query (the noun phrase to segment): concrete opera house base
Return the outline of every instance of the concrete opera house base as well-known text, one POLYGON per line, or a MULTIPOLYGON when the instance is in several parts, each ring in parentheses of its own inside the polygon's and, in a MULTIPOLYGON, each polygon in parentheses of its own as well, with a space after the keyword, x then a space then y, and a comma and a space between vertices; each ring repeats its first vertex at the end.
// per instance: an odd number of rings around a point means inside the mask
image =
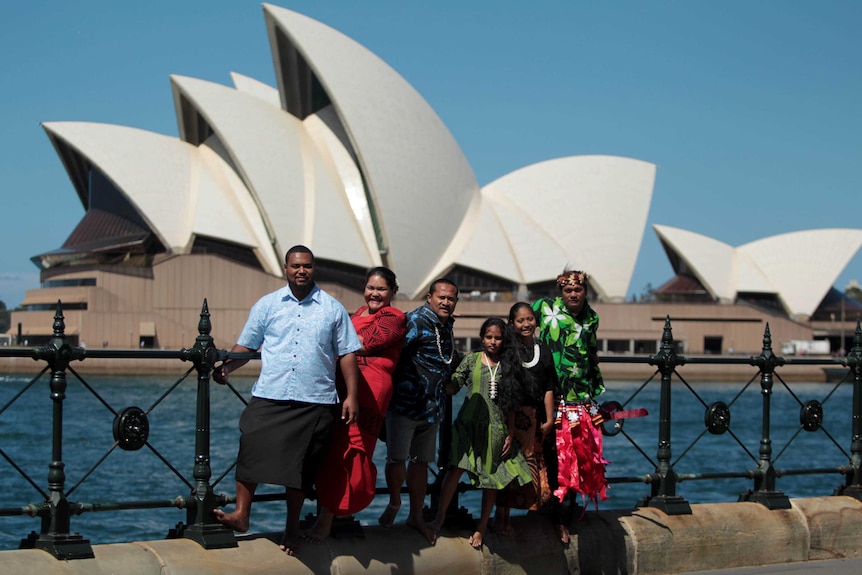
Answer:
POLYGON ((476 551, 466 542, 467 533, 444 530, 435 548, 428 545, 418 533, 400 523, 388 530, 367 526, 364 537, 331 538, 320 546, 305 542, 297 557, 287 557, 277 548, 275 533, 240 537, 238 548, 207 551, 191 540, 163 540, 94 546, 95 559, 59 561, 42 550, 0 551, 0 574, 61 574, 169 575, 233 574, 358 574, 362 573, 431 575, 551 573, 617 574, 648 575, 825 559, 862 557, 862 502, 846 496, 791 499, 793 509, 772 511, 757 503, 725 503, 692 505, 692 515, 669 516, 656 509, 590 512, 572 527, 572 540, 566 547, 558 542, 547 518, 536 514, 513 518, 515 533, 506 537, 488 534, 483 551, 476 551))

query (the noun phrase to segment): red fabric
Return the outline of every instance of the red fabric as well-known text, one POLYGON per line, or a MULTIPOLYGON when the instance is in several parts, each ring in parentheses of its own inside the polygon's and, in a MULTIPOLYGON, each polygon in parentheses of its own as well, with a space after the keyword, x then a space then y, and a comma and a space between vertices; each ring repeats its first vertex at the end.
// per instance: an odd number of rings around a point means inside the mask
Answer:
POLYGON ((319 502, 336 515, 351 515, 367 507, 375 496, 377 470, 372 459, 378 435, 392 395, 392 374, 397 364, 405 331, 405 315, 394 307, 385 307, 374 314, 363 316, 364 306, 351 317, 354 326, 362 341, 368 355, 357 356, 360 372, 358 387, 359 415, 356 423, 347 426, 338 421, 333 429, 332 444, 317 479, 316 485, 319 502))
POLYGON ((605 476, 605 465, 609 463, 601 456, 603 447, 601 429, 595 425, 587 408, 582 405, 565 405, 563 416, 559 417, 556 427, 556 442, 558 457, 558 480, 559 486, 553 494, 562 502, 569 491, 580 493, 584 499, 596 501, 607 499, 606 490, 608 485, 605 476))

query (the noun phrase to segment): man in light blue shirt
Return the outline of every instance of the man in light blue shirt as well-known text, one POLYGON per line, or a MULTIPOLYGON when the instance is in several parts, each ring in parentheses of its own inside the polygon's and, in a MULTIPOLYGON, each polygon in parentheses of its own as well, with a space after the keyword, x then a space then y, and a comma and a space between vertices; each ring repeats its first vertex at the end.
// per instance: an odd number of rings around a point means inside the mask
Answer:
MULTIPOLYGON (((289 555, 295 554, 300 545, 299 528, 300 514, 305 495, 310 489, 328 448, 333 422, 338 413, 339 399, 335 381, 336 367, 340 369, 346 389, 346 396, 340 410, 341 418, 349 424, 355 420, 358 412, 357 387, 358 371, 355 353, 361 345, 346 311, 339 302, 318 288, 314 282, 314 256, 308 248, 300 245, 290 248, 284 260, 288 285, 261 298, 253 307, 243 330, 231 351, 240 352, 261 351, 261 373, 252 390, 252 398, 240 419, 241 436, 236 475, 236 510, 231 513, 215 510, 218 521, 236 531, 248 531, 252 498, 259 483, 285 485, 287 497, 287 523, 281 547, 289 555)), ((226 383, 231 372, 248 361, 229 359, 213 373, 217 383, 226 383)))

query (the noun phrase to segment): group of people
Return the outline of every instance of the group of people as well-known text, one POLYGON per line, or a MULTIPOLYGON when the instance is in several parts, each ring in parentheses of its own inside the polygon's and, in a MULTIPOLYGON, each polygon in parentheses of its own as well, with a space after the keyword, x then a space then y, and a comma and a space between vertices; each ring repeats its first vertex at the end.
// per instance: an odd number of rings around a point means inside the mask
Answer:
MULTIPOLYGON (((496 503, 495 532, 510 534, 509 508, 549 509, 561 541, 568 543, 572 493, 590 499, 605 498, 604 458, 594 399, 604 390, 596 352, 597 315, 587 303, 588 277, 584 272, 567 270, 557 278, 560 296, 512 306, 507 321, 489 317, 480 329, 481 351, 461 355, 456 349, 453 326, 459 288, 448 278, 432 282, 423 305, 405 314, 390 304, 398 289, 395 273, 383 266, 372 268, 366 275, 363 305, 352 315, 314 283, 314 255, 306 246, 293 246, 284 257, 287 286, 261 298, 251 310, 246 324, 231 352, 261 351, 261 372, 239 421, 241 433, 236 472, 236 506, 233 512, 215 510, 215 520, 236 531, 247 532, 254 493, 259 483, 282 485, 286 488, 287 518, 281 549, 295 555, 303 539, 317 543, 329 536, 335 516, 352 515, 368 506, 376 494, 377 469, 372 459, 378 437, 384 435, 387 452, 385 476, 390 498, 378 521, 384 528, 394 524, 402 504, 402 488, 406 479, 409 507, 406 522, 434 545, 463 472, 482 493, 481 515, 469 543, 480 549, 496 503), (435 518, 427 524, 423 512, 428 483, 428 464, 436 461, 438 429, 446 409, 445 394, 455 394, 464 386, 467 394, 452 427, 452 445, 435 518), (303 533, 299 527, 304 497, 315 490, 319 511, 316 523, 303 533)), ((226 383, 231 373, 248 361, 229 358, 213 372, 215 382, 226 383)))

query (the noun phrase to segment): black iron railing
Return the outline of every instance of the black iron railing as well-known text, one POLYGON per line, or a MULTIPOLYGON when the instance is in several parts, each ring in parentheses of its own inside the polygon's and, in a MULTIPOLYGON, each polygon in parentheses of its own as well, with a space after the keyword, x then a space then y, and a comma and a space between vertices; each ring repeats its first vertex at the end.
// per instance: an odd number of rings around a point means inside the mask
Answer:
MULTIPOLYGON (((51 405, 51 452, 46 487, 27 473, 13 455, 14 444, 0 446, 0 457, 38 493, 42 501, 0 508, 0 516, 39 516, 42 526, 21 541, 21 547, 45 549, 60 559, 93 557, 90 541, 72 530, 72 517, 89 512, 177 507, 186 511, 186 521, 169 530, 169 536, 191 538, 208 549, 236 546, 234 535, 215 520, 214 510, 234 500, 213 490, 233 469, 231 464, 213 480, 210 456, 210 394, 212 369, 227 359, 260 359, 258 353, 233 353, 214 347, 207 301, 203 302, 194 346, 178 350, 90 350, 69 345, 66 340, 62 305, 58 302, 50 344, 35 348, 0 348, 0 357, 29 357, 45 366, 0 408, 0 421, 24 393, 48 376, 51 405), (189 494, 169 499, 115 501, 94 503, 73 501, 70 497, 116 449, 129 452, 146 449, 186 486, 189 494), (116 409, 74 366, 93 359, 173 359, 192 364, 146 408, 131 406, 116 409), (66 484, 64 453, 64 409, 69 377, 73 378, 113 415, 113 443, 91 468, 71 487, 66 484), (189 478, 150 441, 150 414, 180 386, 189 383, 190 374, 196 373, 194 454, 189 478)), ((774 355, 769 325, 765 329, 761 354, 750 357, 686 357, 675 353, 670 318, 665 321, 659 352, 650 356, 603 356, 602 363, 632 363, 650 366, 651 374, 618 409, 634 403, 646 386, 660 384, 658 412, 649 418, 658 423, 656 459, 651 458, 642 444, 623 427, 624 420, 609 420, 602 424, 606 436, 626 439, 651 469, 647 473, 607 478, 611 484, 638 483, 649 485, 650 491, 637 505, 656 507, 669 514, 691 513, 690 503, 676 492, 679 482, 739 478, 752 480, 752 487, 740 495, 739 499, 761 503, 770 509, 790 508, 789 498, 776 486, 779 478, 792 475, 839 474, 845 482, 834 493, 862 499, 862 327, 857 323, 853 348, 845 358, 784 358, 774 355), (730 401, 706 402, 678 369, 693 364, 749 365, 757 372, 730 401), (714 472, 678 473, 674 468, 704 436, 727 434, 751 461, 751 466, 714 472), (822 433, 844 460, 831 466, 780 469, 774 464, 800 433, 822 433), (703 430, 674 461, 672 450, 672 410, 675 387, 681 385, 705 410, 703 430), (847 369, 843 379, 833 385, 823 400, 802 401, 780 375, 795 365, 813 365, 847 369), (740 395, 758 381, 762 403, 759 421, 744 422, 749 427, 760 423, 758 456, 750 452, 731 424, 731 414, 740 395), (771 436, 773 418, 772 397, 775 384, 785 387, 799 406, 799 428, 775 456, 771 436), (851 434, 848 453, 824 425, 824 406, 838 387, 852 385, 851 434)), ((283 494, 260 494, 254 501, 284 500, 283 494)), ((229 383, 228 388, 242 404, 246 398, 229 383)), ((448 437, 444 423, 441 437, 448 437)))
POLYGON ((602 357, 602 363, 646 363, 656 367, 655 373, 622 405, 628 405, 658 374, 661 384, 658 419, 658 446, 655 463, 632 437, 626 436, 640 454, 655 467, 653 473, 639 476, 607 478, 610 484, 644 482, 651 486, 651 494, 638 501, 638 506, 656 507, 669 514, 689 514, 691 510, 689 503, 675 491, 681 481, 745 478, 753 480, 753 487, 739 496, 739 500, 758 502, 771 509, 790 509, 790 500, 776 486, 776 478, 801 475, 840 474, 844 476, 844 484, 832 493, 861 499, 860 470, 862 466, 862 344, 862 330, 858 321, 851 351, 845 358, 785 358, 774 355, 769 324, 765 327, 761 354, 749 357, 685 357, 674 352, 671 320, 667 317, 658 353, 647 357, 602 357), (686 453, 706 434, 721 435, 727 433, 757 466, 750 468, 709 473, 676 473, 675 467, 686 453), (728 403, 719 400, 708 405, 677 369, 683 366, 696 364, 750 365, 757 368, 757 372, 728 403), (671 438, 672 384, 674 380, 683 385, 705 409, 704 429, 683 451, 681 456, 672 462, 671 438), (775 467, 776 460, 802 432, 823 434, 846 459, 846 463, 828 467, 805 467, 797 469, 779 469, 775 467), (833 384, 823 401, 813 400, 803 402, 776 369, 802 365, 848 368, 842 379, 833 384), (761 401, 759 456, 755 458, 731 428, 731 412, 734 404, 755 381, 759 381, 761 401), (798 426, 779 454, 774 457, 771 437, 772 421, 771 401, 775 379, 783 386, 800 408, 798 426), (824 414, 823 405, 839 387, 852 384, 852 408, 850 450, 849 455, 823 424, 824 414))
MULTIPOLYGON (((54 319, 52 339, 47 345, 26 350, 0 349, 1 357, 29 357, 48 365, 0 409, 0 416, 49 371, 52 408, 52 453, 47 480, 47 492, 17 464, 0 444, 0 456, 45 498, 43 502, 18 507, 0 508, 0 516, 28 515, 41 517, 41 529, 30 533, 21 543, 21 548, 41 548, 61 559, 72 559, 94 557, 89 540, 71 530, 71 516, 89 512, 174 507, 186 510, 187 523, 180 523, 170 531, 170 536, 191 538, 207 548, 236 547, 233 532, 216 522, 213 510, 231 501, 227 497, 214 495, 210 462, 210 375, 216 363, 227 359, 228 351, 216 349, 213 343, 208 305, 204 299, 198 326, 199 333, 192 348, 177 350, 92 350, 70 346, 66 340, 62 305, 59 301, 54 319), (168 500, 143 500, 97 503, 72 502, 69 497, 115 450, 136 451, 144 448, 154 454, 166 468, 188 487, 190 494, 168 500), (170 386, 145 410, 134 405, 117 410, 72 366, 73 362, 84 362, 88 359, 174 359, 192 363, 192 367, 170 386), (64 404, 69 373, 113 415, 113 444, 71 489, 66 484, 64 450, 64 404), (149 441, 149 415, 194 372, 197 374, 194 457, 191 480, 179 470, 149 441)), ((259 360, 259 354, 235 354, 230 357, 259 360)), ((246 401, 233 386, 227 385, 242 402, 246 401)))

